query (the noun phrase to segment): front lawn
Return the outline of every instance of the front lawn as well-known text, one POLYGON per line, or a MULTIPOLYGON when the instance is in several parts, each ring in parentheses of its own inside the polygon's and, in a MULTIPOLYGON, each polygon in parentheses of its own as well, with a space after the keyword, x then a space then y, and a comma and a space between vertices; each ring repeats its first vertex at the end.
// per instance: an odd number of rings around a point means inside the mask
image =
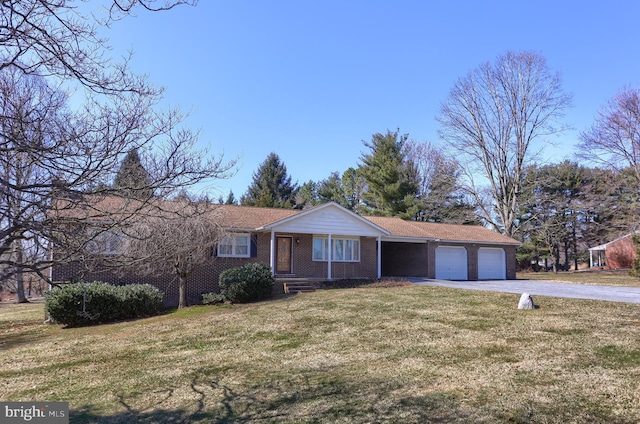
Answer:
POLYGON ((6 401, 70 401, 71 422, 102 423, 222 423, 226 422, 263 423, 376 423, 640 423, 640 308, 634 304, 536 297, 541 309, 525 311, 515 309, 520 295, 434 287, 412 286, 404 287, 325 290, 241 306, 198 306, 147 319, 91 327, 66 329, 42 325, 42 304, 0 306, 0 399, 6 401))

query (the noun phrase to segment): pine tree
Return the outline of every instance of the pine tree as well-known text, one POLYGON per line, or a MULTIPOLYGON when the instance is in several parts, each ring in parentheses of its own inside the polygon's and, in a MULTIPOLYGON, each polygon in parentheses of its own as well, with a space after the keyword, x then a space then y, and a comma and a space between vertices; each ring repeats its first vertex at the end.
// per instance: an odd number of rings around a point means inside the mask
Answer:
POLYGON ((153 190, 151 189, 150 176, 142 164, 138 152, 134 149, 127 154, 121 164, 114 181, 114 187, 124 196, 141 199, 149 199, 153 194, 153 190))
POLYGON ((311 180, 301 185, 298 189, 296 197, 296 206, 299 207, 306 208, 314 206, 320 203, 318 196, 317 190, 318 183, 311 180))
POLYGON ((237 205, 237 201, 233 192, 234 191, 230 191, 228 196, 225 202, 223 202, 227 205, 237 205))
POLYGON ((376 215, 393 216, 405 216, 413 207, 418 195, 418 185, 417 170, 411 161, 406 160, 404 145, 409 135, 399 136, 398 131, 394 132, 387 131, 385 135, 379 133, 373 134, 371 142, 364 142, 365 146, 369 148, 370 152, 362 155, 360 171, 367 183, 367 188, 362 195, 362 200, 371 213, 376 215))
POLYGON ((292 208, 295 204, 295 199, 297 191, 297 185, 291 183, 291 177, 288 176, 286 167, 277 154, 272 152, 259 167, 257 171, 253 173, 253 180, 246 193, 241 198, 241 204, 249 206, 273 207, 280 208, 292 208))

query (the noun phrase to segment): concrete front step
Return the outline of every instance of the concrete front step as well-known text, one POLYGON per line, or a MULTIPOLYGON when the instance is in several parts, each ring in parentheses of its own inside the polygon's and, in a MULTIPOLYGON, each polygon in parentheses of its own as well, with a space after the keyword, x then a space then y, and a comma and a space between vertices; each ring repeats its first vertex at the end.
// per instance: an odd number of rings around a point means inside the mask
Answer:
POLYGON ((292 283, 283 282, 284 293, 288 293, 292 294, 296 293, 313 292, 316 290, 312 283, 298 282, 290 282, 292 283))

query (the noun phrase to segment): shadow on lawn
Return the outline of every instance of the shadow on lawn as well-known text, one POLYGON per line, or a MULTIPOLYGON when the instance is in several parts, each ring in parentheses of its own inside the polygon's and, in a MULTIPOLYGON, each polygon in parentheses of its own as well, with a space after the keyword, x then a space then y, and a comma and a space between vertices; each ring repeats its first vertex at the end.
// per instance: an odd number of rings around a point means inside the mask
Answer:
MULTIPOLYGON (((322 423, 346 422, 355 423, 467 423, 471 422, 530 423, 538 422, 561 423, 569 421, 615 424, 628 424, 636 422, 635 417, 624 417, 614 413, 607 406, 595 404, 584 399, 562 399, 559 405, 537 402, 530 399, 515 399, 511 404, 499 395, 494 400, 471 397, 468 404, 460 400, 467 395, 457 392, 429 391, 421 390, 411 395, 403 384, 372 380, 348 381, 338 376, 312 374, 304 378, 299 375, 240 390, 201 377, 193 380, 187 388, 166 391, 161 399, 141 409, 134 408, 127 399, 120 397, 121 412, 108 416, 103 415, 90 406, 72 410, 70 423, 148 423, 152 424, 197 423, 270 423, 289 422, 322 423), (179 409, 165 409, 168 404, 190 405, 179 409), (187 400, 183 389, 190 392, 187 400)), ((486 393, 491 399, 496 393, 486 393)))
POLYGON ((475 421, 474 417, 461 409, 456 396, 449 393, 437 392, 419 394, 400 397, 387 391, 393 387, 381 387, 379 382, 370 381, 346 382, 341 378, 315 377, 297 386, 294 381, 276 381, 242 391, 202 378, 194 379, 190 385, 192 396, 189 400, 172 398, 177 396, 174 390, 168 390, 162 399, 142 409, 136 409, 120 396, 119 402, 123 410, 115 415, 103 416, 90 405, 71 411, 70 422, 75 423, 237 423, 264 422, 294 422, 317 423, 343 421, 347 418, 349 422, 401 422, 442 423, 475 421), (163 409, 163 405, 181 403, 189 403, 190 408, 172 409, 163 409))
POLYGON ((336 422, 365 423, 375 422, 404 423, 466 423, 473 422, 528 423, 540 422, 559 423, 570 421, 615 424, 628 424, 637 422, 634 417, 624 417, 614 413, 605 406, 566 399, 559 406, 522 399, 508 406, 499 402, 471 400, 471 404, 465 405, 460 401, 461 394, 433 391, 400 396, 395 389, 373 381, 361 381, 350 383, 334 380, 319 379, 316 386, 310 387, 304 384, 298 390, 288 382, 274 382, 268 385, 249 389, 244 392, 213 382, 193 381, 190 385, 192 396, 189 400, 173 398, 175 394, 173 390, 168 390, 163 399, 142 409, 135 409, 121 397, 119 401, 123 411, 106 417, 88 406, 71 411, 70 423, 147 423, 151 424, 204 423, 300 422, 309 423, 332 423, 336 422), (188 403, 190 408, 164 409, 163 404, 188 403))

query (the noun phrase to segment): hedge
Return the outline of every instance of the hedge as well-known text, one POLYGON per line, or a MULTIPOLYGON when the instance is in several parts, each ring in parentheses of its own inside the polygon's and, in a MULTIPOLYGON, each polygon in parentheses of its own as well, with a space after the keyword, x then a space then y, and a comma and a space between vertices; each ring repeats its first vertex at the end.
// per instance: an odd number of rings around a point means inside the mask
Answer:
POLYGON ((89 283, 81 283, 65 284, 45 293, 45 311, 55 322, 69 326, 79 326, 155 315, 161 311, 163 303, 163 293, 155 287, 147 284, 136 284, 117 286, 102 282, 91 282, 89 283))

